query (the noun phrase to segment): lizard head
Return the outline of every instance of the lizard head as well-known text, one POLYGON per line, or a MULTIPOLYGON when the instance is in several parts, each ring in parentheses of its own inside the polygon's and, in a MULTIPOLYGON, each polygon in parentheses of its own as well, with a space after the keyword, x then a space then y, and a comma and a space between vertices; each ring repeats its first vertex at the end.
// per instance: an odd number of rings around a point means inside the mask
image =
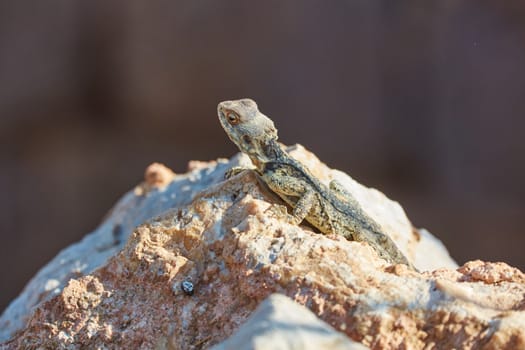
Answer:
POLYGON ((241 100, 225 101, 218 104, 218 116, 222 126, 231 140, 236 144, 240 151, 248 155, 254 162, 263 162, 267 161, 264 149, 270 142, 277 140, 277 131, 274 126, 273 121, 260 112, 255 101, 248 99, 239 99, 241 100))

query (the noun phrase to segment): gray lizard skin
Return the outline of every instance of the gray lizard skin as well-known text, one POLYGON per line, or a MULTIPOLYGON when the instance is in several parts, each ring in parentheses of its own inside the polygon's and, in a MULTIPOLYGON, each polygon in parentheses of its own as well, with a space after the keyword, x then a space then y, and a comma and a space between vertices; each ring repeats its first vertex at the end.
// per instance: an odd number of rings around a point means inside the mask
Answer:
MULTIPOLYGON (((412 265, 388 235, 383 233, 379 225, 363 211, 356 199, 335 181, 331 182, 329 187, 320 182, 307 168, 284 151, 277 141, 277 131, 272 120, 259 111, 256 103, 250 99, 242 99, 222 102, 218 105, 219 121, 229 137, 243 153, 249 156, 256 168, 255 170, 265 184, 276 194, 292 207, 292 223, 298 224, 305 220, 325 234, 339 234, 350 240, 366 242, 373 247, 380 257, 392 264, 404 264, 414 269, 412 265)), ((239 172, 234 169, 231 174, 239 172)))

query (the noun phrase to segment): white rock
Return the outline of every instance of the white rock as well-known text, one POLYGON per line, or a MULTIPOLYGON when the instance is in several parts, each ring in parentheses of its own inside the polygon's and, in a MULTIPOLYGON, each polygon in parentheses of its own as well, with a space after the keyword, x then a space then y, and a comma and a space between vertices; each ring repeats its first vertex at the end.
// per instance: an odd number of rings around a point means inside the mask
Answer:
POLYGON ((335 330, 327 324, 319 319, 310 310, 281 294, 273 294, 259 305, 244 325, 239 328, 235 334, 225 341, 211 348, 211 350, 316 350, 320 349, 331 350, 363 350, 368 348, 361 344, 353 341, 343 334, 335 330))

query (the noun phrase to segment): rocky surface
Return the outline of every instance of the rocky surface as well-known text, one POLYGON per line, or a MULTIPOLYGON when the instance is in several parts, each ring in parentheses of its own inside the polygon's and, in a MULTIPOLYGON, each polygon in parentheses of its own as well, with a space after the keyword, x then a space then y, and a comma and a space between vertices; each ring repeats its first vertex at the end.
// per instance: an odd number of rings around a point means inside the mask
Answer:
POLYGON ((212 347, 212 350, 244 349, 249 350, 317 350, 321 349, 342 350, 364 350, 368 348, 359 343, 352 341, 342 333, 338 332, 321 320, 307 308, 280 294, 273 294, 262 302, 249 318, 236 332, 233 336, 221 343, 212 347))
POLYGON ((228 166, 228 162, 224 159, 217 162, 209 162, 205 168, 200 168, 200 162, 190 162, 188 174, 175 176, 171 170, 157 163, 150 165, 145 172, 145 181, 123 196, 95 231, 87 235, 83 240, 64 249, 35 275, 22 292, 6 309, 0 318, 0 341, 9 339, 15 331, 20 329, 24 326, 34 307, 44 300, 60 293, 65 284, 72 278, 78 278, 91 272, 106 262, 108 258, 119 252, 122 248, 133 229, 150 218, 170 208, 188 204, 197 193, 205 188, 211 183, 219 182, 223 177, 223 173, 228 166))
POLYGON ((19 330, 2 348, 115 348, 200 349, 221 343, 238 330, 263 300, 276 291, 307 307, 322 320, 354 340, 372 348, 485 348, 492 349, 525 347, 525 277, 520 271, 502 263, 470 262, 458 269, 440 242, 425 230, 414 230, 400 206, 375 190, 365 188, 341 172, 330 170, 301 147, 294 147, 291 153, 309 166, 315 175, 325 181, 336 178, 361 202, 367 213, 375 219, 422 272, 409 271, 404 265, 389 266, 365 243, 347 241, 339 236, 326 236, 313 232, 309 226, 292 226, 287 223, 286 207, 265 190, 250 171, 226 181, 222 180, 224 171, 231 166, 247 164, 247 159, 238 155, 229 162, 191 163, 189 174, 177 175, 159 165, 151 166, 146 174, 146 182, 125 196, 96 231, 77 244, 63 251, 30 282, 20 297, 9 307, 0 320, 4 338, 19 330), (132 236, 125 239, 137 224, 132 236))

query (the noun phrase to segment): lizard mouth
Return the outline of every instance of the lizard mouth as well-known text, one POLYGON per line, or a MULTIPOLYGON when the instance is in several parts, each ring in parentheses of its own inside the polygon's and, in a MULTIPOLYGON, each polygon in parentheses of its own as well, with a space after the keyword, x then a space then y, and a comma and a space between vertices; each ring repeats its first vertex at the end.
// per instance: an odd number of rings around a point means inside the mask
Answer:
POLYGON ((222 108, 220 106, 218 109, 218 113, 219 121, 221 125, 232 142, 238 146, 239 148, 241 147, 233 135, 234 135, 235 131, 234 127, 227 122, 226 119, 226 115, 222 108))
MULTIPOLYGON (((218 113, 220 123, 225 130, 229 130, 233 131, 232 126, 226 121, 226 117, 225 113, 221 110, 219 110, 218 113)), ((228 134, 230 133, 228 132, 227 132, 228 134)))
POLYGON ((218 112, 218 114, 219 120, 223 127, 224 127, 225 114, 224 113, 222 109, 222 108, 219 107, 218 112))

